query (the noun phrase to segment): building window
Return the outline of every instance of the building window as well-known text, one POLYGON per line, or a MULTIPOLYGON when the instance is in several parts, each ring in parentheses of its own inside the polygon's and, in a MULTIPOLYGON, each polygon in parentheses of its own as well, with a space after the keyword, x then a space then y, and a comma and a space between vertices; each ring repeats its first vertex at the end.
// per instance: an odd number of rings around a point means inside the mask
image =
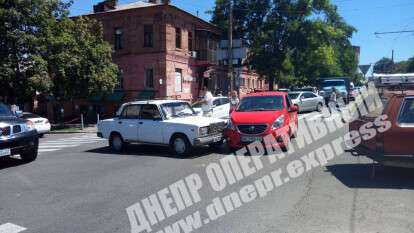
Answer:
POLYGON ((188 34, 188 49, 189 51, 193 51, 193 33, 189 31, 188 34))
POLYGON ((145 72, 145 88, 154 88, 154 74, 153 69, 146 69, 145 72))
POLYGON ((152 48, 153 46, 153 25, 144 25, 144 47, 152 48))
POLYGON ((121 28, 117 28, 115 29, 114 42, 114 46, 115 50, 119 50, 123 48, 122 42, 123 38, 123 30, 121 28))
POLYGON ((182 38, 181 34, 181 30, 180 28, 176 28, 175 30, 176 38, 176 48, 181 48, 181 42, 182 38))
POLYGON ((176 69, 175 72, 175 92, 182 92, 182 70, 180 69, 176 69))
POLYGON ((123 69, 119 69, 117 75, 117 82, 115 86, 115 89, 123 89, 123 87, 124 73, 123 69))

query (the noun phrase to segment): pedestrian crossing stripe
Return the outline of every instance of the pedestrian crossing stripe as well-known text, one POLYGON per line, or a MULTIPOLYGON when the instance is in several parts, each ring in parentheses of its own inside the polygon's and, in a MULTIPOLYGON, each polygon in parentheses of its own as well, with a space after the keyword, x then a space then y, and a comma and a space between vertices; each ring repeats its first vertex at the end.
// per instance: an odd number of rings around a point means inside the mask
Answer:
POLYGON ((0 225, 0 233, 17 233, 27 230, 26 228, 10 223, 5 223, 7 224, 0 225))
POLYGON ((91 134, 89 135, 85 135, 73 137, 69 138, 59 139, 52 141, 40 142, 38 152, 41 153, 53 152, 61 150, 65 148, 72 148, 77 147, 81 145, 92 143, 96 143, 101 141, 105 141, 105 139, 99 138, 95 135, 91 134))

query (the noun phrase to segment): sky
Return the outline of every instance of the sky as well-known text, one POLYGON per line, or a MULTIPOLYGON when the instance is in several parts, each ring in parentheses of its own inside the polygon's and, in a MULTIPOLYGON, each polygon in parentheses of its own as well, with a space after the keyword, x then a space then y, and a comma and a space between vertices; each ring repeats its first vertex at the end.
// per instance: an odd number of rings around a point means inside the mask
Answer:
MULTIPOLYGON (((352 43, 357 46, 361 46, 361 51, 360 64, 372 64, 384 57, 391 57, 394 49, 394 57, 395 61, 405 60, 414 56, 414 33, 391 34, 376 36, 374 32, 384 32, 397 31, 414 30, 414 0, 332 0, 333 3, 337 5, 340 15, 345 19, 347 23, 355 27, 359 31, 352 37, 352 43)), ((211 17, 206 11, 213 8, 215 0, 172 0, 172 4, 180 8, 209 21, 211 17)), ((102 0, 74 0, 71 10, 71 15, 78 15, 88 13, 92 11, 94 5, 102 0)), ((125 4, 137 1, 138 0, 119 0, 119 4, 125 4)))

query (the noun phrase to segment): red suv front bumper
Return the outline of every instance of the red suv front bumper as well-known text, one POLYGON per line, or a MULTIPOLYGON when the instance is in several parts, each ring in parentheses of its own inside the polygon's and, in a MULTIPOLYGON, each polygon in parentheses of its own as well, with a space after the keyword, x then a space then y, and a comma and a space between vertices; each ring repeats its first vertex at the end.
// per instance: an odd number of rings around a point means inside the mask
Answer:
POLYGON ((277 146, 281 148, 286 148, 289 142, 290 134, 289 130, 279 129, 273 129, 267 130, 263 133, 255 135, 243 134, 240 131, 231 129, 227 129, 224 131, 224 135, 227 140, 228 146, 233 149, 240 149, 256 141, 265 142, 264 138, 271 135, 275 138, 267 141, 273 142, 266 146, 273 146, 271 147, 277 146))

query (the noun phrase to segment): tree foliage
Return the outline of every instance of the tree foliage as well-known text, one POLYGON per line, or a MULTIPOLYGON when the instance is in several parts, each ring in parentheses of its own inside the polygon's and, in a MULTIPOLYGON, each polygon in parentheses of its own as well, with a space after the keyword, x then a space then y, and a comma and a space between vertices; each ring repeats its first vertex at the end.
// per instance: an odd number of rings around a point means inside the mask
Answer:
POLYGON ((393 73, 413 73, 414 71, 414 57, 407 59, 409 60, 405 60, 398 62, 393 62, 393 60, 389 58, 384 57, 375 63, 374 68, 374 73, 386 73, 384 74, 393 73))
POLYGON ((373 70, 374 70, 374 73, 393 73, 393 67, 394 63, 390 58, 386 58, 384 57, 375 63, 373 70))
MULTIPOLYGON (((346 75, 355 75, 357 68, 357 60, 355 51, 351 45, 350 40, 355 29, 347 24, 338 13, 336 7, 328 0, 234 0, 234 17, 236 37, 243 38, 249 45, 250 53, 249 62, 259 74, 269 79, 271 85, 275 79, 279 84, 285 86, 315 84, 318 77, 346 75)), ((227 17, 229 0, 216 0, 216 7, 211 11, 213 15, 212 22, 225 30, 228 28, 227 17)))
POLYGON ((0 83, 1 89, 0 96, 6 97, 9 102, 22 102, 31 100, 37 92, 53 95, 59 98, 84 97, 100 92, 111 91, 116 83, 117 69, 112 62, 110 45, 103 40, 102 27, 95 21, 88 19, 81 18, 74 20, 68 17, 68 9, 71 3, 66 3, 59 0, 33 0, 29 1, 11 0, 0 0, 0 18, 3 23, 0 26, 0 83))

